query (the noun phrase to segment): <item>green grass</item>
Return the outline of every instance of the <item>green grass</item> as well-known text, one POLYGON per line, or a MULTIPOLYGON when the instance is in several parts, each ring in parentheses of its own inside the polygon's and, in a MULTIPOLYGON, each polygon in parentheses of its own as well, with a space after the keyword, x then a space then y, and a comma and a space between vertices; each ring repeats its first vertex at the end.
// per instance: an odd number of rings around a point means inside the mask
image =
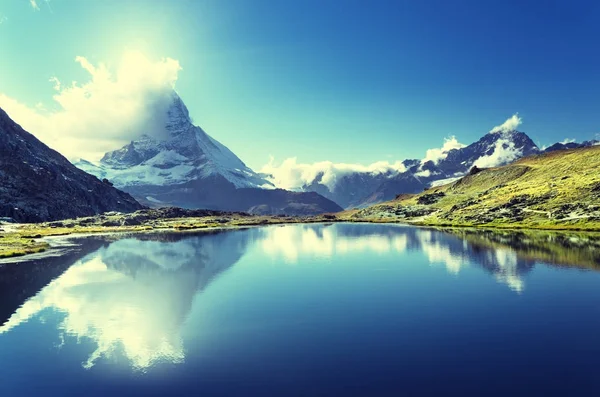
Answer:
POLYGON ((417 195, 403 195, 399 199, 375 205, 363 210, 346 211, 339 216, 347 220, 381 222, 404 222, 425 225, 465 227, 487 227, 521 229, 583 230, 600 230, 600 146, 560 151, 525 158, 507 166, 488 169, 474 175, 469 175, 454 183, 430 189, 417 195), (424 209, 431 213, 425 216, 406 216, 404 213, 424 209), (442 196, 434 203, 420 204, 425 196, 433 197, 434 193, 442 196))
POLYGON ((17 233, 11 233, 9 234, 4 234, 0 240, 0 258, 4 258, 22 256, 28 254, 36 253, 45 251, 49 246, 47 243, 35 240, 28 237, 21 236, 17 233))

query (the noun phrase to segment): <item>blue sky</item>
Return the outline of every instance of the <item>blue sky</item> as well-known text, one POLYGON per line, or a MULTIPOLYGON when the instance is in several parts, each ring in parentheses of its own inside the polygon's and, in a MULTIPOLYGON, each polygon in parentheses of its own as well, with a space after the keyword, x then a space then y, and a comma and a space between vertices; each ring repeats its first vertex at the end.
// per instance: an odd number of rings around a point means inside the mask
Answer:
MULTIPOLYGON (((470 143, 518 111, 524 123, 519 127, 541 145, 569 138, 592 139, 600 130, 600 52, 596 46, 600 31, 600 3, 569 1, 415 1, 251 0, 129 1, 35 0, 38 10, 27 0, 0 3, 0 94, 30 108, 53 112, 61 106, 51 98, 57 93, 49 79, 55 76, 64 85, 76 80, 81 84, 91 77, 74 58, 81 55, 94 66, 104 62, 109 70, 117 68, 125 53, 138 52, 154 63, 169 57, 180 64, 175 85, 196 123, 231 149, 250 166, 259 170, 273 155, 278 162, 293 156, 303 163, 322 161, 369 164, 376 161, 423 157, 427 149, 442 146, 445 137, 455 135, 461 143, 470 143)), ((25 125, 32 117, 24 113, 16 120, 25 125)), ((102 148, 112 145, 112 135, 103 145, 90 144, 102 148)), ((80 131, 82 143, 91 132, 80 131)))

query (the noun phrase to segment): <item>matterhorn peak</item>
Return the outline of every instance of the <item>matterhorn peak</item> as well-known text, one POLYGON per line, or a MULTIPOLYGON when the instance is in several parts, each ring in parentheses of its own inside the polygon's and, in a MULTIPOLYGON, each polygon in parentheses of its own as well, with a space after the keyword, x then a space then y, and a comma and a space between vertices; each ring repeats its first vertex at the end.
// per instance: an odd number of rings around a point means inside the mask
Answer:
POLYGON ((174 90, 170 95, 170 103, 166 111, 165 129, 168 131, 171 136, 179 134, 186 131, 193 126, 188 109, 178 94, 174 90))

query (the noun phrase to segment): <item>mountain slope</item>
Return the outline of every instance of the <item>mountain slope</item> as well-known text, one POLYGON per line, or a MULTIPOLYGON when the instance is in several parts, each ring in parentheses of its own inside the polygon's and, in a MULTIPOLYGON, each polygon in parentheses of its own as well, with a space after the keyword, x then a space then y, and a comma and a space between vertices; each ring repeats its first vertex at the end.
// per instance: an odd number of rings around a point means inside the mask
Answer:
POLYGON ((0 216, 9 217, 19 222, 35 222, 87 216, 109 211, 131 212, 143 207, 128 194, 124 193, 75 167, 63 156, 48 147, 13 121, 4 111, 0 108, 0 216))
POLYGON ((185 208, 200 208, 220 210, 243 211, 260 214, 276 214, 309 215, 342 210, 337 204, 314 193, 295 193, 275 188, 271 183, 248 167, 230 150, 207 134, 199 127, 192 124, 188 110, 178 95, 173 91, 171 104, 165 111, 164 136, 159 138, 142 135, 140 139, 131 142, 120 149, 105 154, 97 165, 82 159, 75 164, 80 168, 101 178, 106 178, 119 188, 130 193, 144 204, 155 206, 179 206, 185 208))
POLYGON ((416 195, 403 196, 398 199, 360 210, 348 211, 342 216, 356 220, 410 221, 433 225, 482 225, 512 227, 600 229, 600 175, 597 171, 600 167, 600 145, 575 149, 554 151, 524 158, 506 166, 475 171, 455 182, 428 190, 416 195))

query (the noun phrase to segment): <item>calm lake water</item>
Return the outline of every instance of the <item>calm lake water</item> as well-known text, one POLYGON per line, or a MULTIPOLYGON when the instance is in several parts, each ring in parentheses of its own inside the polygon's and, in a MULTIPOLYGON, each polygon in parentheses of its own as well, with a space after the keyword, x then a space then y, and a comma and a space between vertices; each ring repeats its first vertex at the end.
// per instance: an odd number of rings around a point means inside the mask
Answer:
POLYGON ((464 230, 451 233, 396 225, 336 224, 332 225, 292 225, 184 235, 176 234, 85 238, 63 256, 0 265, 0 396, 377 396, 464 395, 471 396, 600 396, 600 273, 595 270, 600 259, 600 249, 584 235, 485 233, 464 230))

